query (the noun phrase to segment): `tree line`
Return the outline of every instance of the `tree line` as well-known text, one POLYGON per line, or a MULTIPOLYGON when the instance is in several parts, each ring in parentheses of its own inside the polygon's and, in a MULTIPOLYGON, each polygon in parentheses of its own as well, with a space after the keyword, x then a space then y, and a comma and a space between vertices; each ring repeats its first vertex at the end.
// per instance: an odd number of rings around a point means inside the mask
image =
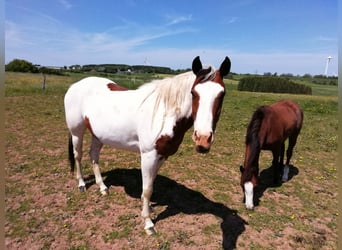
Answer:
POLYGON ((5 71, 22 72, 38 73, 55 74, 60 75, 67 71, 83 73, 81 72, 91 72, 91 71, 103 73, 124 73, 129 74, 134 72, 137 73, 146 73, 169 74, 176 74, 184 72, 191 69, 179 70, 173 70, 168 67, 155 66, 143 65, 137 65, 113 64, 91 64, 80 66, 82 65, 72 65, 68 67, 66 66, 58 68, 44 67, 39 65, 35 65, 28 61, 21 59, 15 59, 5 65, 5 71))

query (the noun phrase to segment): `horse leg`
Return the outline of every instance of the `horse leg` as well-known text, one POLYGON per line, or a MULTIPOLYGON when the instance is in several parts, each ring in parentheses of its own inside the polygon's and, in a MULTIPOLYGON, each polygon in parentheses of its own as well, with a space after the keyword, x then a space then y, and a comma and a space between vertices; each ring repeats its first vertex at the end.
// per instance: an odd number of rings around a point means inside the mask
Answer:
POLYGON ((77 134, 72 134, 72 138, 73 150, 76 166, 76 178, 78 181, 78 187, 81 192, 83 192, 86 190, 86 186, 83 178, 81 161, 82 157, 82 153, 83 139, 84 129, 83 132, 77 134))
POLYGON ((279 174, 283 176, 284 168, 284 162, 285 146, 285 142, 284 142, 281 144, 280 153, 279 166, 278 167, 280 172, 281 173, 279 174))
POLYGON ((291 159, 293 153, 293 149, 296 144, 297 140, 297 138, 298 134, 293 135, 295 136, 290 136, 289 139, 289 143, 288 148, 286 152, 286 157, 287 157, 285 166, 284 167, 284 172, 282 177, 282 181, 285 182, 288 180, 289 168, 290 159, 291 159))
POLYGON ((279 170, 279 153, 280 155, 279 149, 274 149, 276 150, 272 150, 273 160, 272 159, 273 176, 273 183, 275 184, 279 182, 279 175, 280 177, 279 170))
POLYGON ((141 196, 143 205, 141 214, 144 220, 145 224, 144 228, 147 234, 150 235, 155 233, 154 228, 154 224, 151 219, 150 213, 151 213, 150 203, 150 199, 152 195, 153 191, 153 183, 156 177, 158 171, 160 167, 165 160, 164 158, 160 158, 155 151, 151 151, 146 153, 141 153, 141 161, 142 183, 142 194, 141 196))
POLYGON ((284 141, 281 145, 280 153, 280 157, 279 162, 280 166, 284 165, 284 159, 285 147, 285 143, 284 141))
POLYGON ((104 183, 101 174, 99 166, 99 157, 100 151, 103 145, 95 136, 92 136, 91 146, 90 155, 93 166, 93 171, 95 176, 96 184, 98 184, 100 188, 100 191, 102 195, 107 195, 108 193, 108 189, 106 185, 104 183))

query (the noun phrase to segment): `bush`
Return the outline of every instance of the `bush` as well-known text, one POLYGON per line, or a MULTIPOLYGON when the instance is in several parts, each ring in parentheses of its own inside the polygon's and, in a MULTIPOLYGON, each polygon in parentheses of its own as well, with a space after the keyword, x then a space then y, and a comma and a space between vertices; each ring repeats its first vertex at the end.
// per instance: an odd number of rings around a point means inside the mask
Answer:
POLYGON ((11 61, 11 62, 4 66, 6 71, 21 72, 27 72, 36 73, 38 72, 38 68, 32 64, 32 63, 25 60, 19 59, 15 59, 11 61))
POLYGON ((50 74, 57 75, 64 75, 64 72, 63 71, 59 69, 55 69, 44 67, 40 67, 38 71, 40 73, 47 74, 52 75, 50 74))
POLYGON ((302 94, 307 94, 311 95, 312 91, 311 87, 304 85, 295 83, 286 78, 276 77, 258 77, 252 76, 254 77, 247 77, 240 79, 237 89, 240 91, 261 92, 281 93, 302 94))

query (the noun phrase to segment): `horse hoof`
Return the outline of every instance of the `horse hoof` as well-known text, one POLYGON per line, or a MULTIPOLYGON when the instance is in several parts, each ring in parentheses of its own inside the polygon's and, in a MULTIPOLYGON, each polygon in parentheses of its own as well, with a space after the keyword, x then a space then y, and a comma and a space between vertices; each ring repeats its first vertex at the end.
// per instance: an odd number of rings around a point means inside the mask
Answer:
POLYGON ((246 205, 246 209, 251 211, 254 210, 254 206, 252 205, 246 205))
POLYGON ((105 196, 109 194, 109 192, 108 188, 105 189, 100 191, 103 196, 105 196))
POLYGON ((86 191, 86 187, 84 186, 79 186, 79 191, 81 192, 85 192, 86 191))
POLYGON ((145 229, 145 231, 148 236, 156 234, 156 233, 153 227, 151 228, 145 229))

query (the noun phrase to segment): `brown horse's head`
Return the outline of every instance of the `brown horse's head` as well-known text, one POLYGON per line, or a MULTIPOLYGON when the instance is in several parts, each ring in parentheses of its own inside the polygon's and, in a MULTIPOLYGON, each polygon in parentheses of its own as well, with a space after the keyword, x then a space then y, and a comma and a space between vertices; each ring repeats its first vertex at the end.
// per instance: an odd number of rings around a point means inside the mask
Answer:
POLYGON ((254 189, 258 184, 258 166, 246 168, 242 166, 240 166, 241 177, 240 184, 242 188, 244 195, 244 201, 247 209, 253 209, 254 207, 254 200, 253 202, 254 196, 254 189))
POLYGON ((192 136, 197 152, 202 153, 208 153, 214 140, 214 133, 220 116, 223 100, 225 93, 225 86, 222 78, 230 72, 231 63, 228 57, 223 61, 219 69, 215 71, 212 67, 203 70, 202 64, 199 57, 197 57, 193 60, 192 67, 193 73, 197 76, 191 89, 192 99, 192 117, 194 121, 194 131, 192 136))

